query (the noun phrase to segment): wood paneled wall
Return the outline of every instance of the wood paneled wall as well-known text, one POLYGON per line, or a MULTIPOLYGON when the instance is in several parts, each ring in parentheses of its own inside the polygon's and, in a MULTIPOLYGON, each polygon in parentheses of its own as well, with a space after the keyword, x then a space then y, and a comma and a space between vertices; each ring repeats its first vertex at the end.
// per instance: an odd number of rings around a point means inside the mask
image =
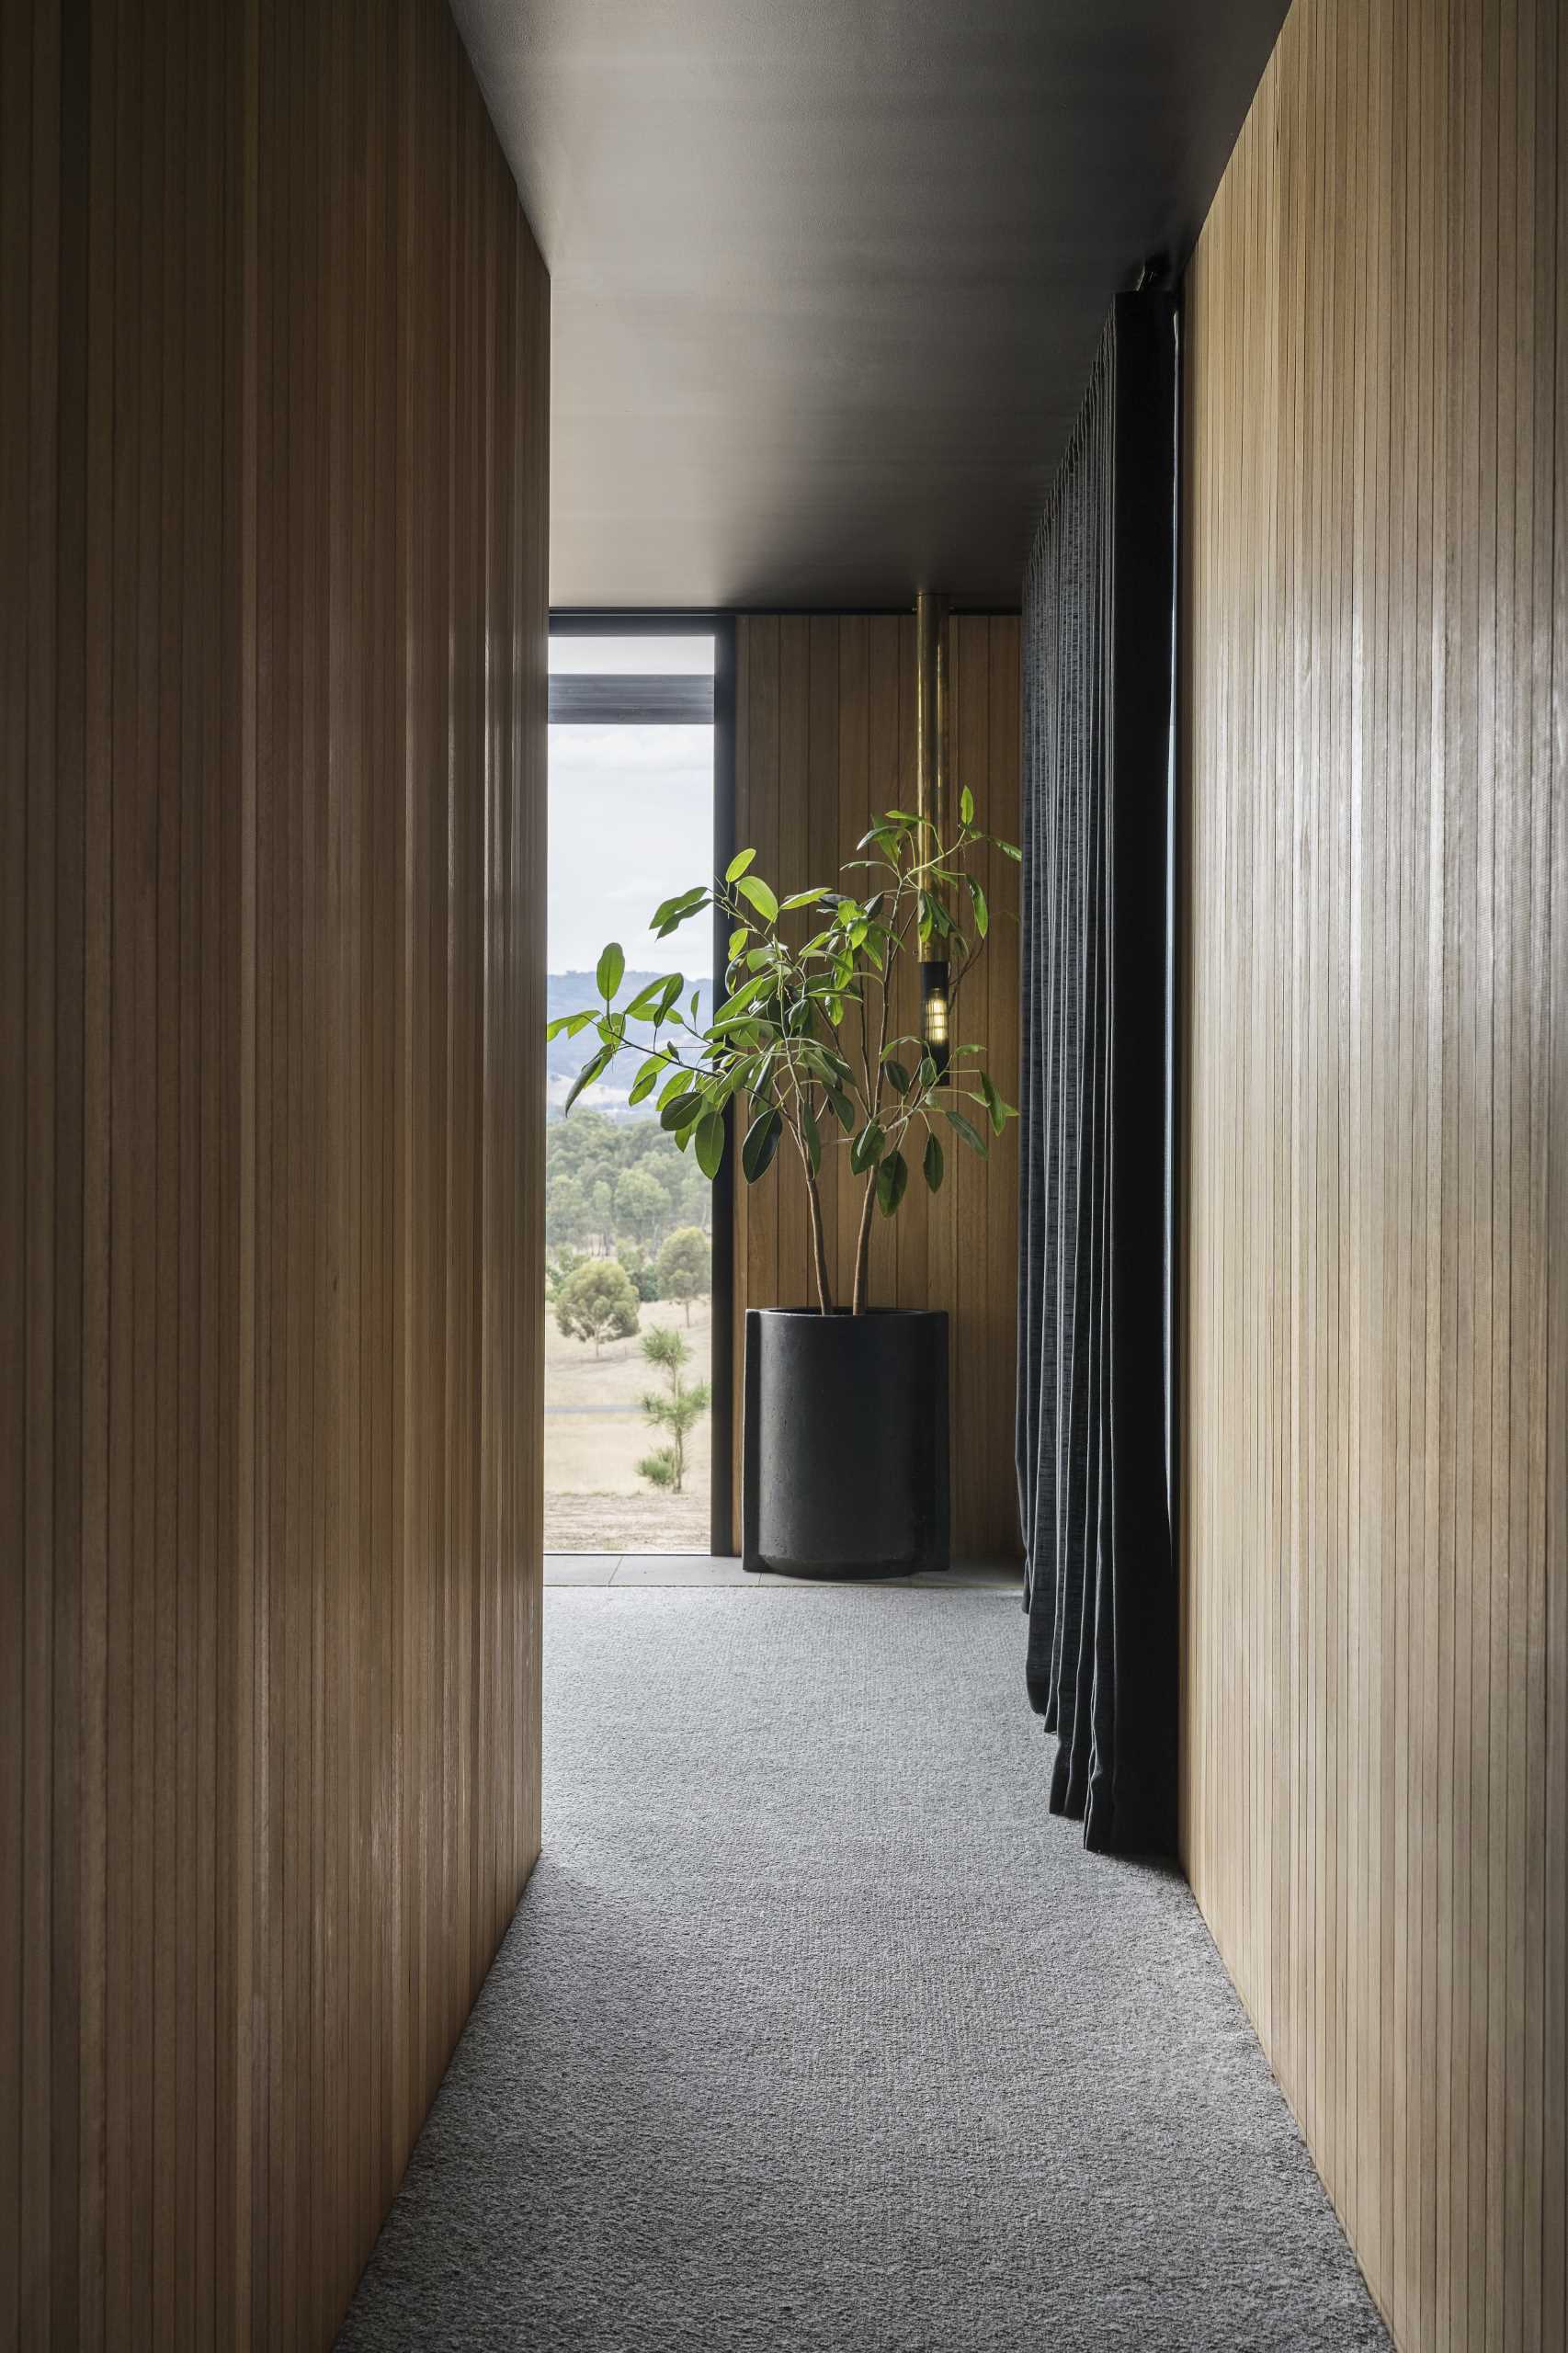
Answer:
POLYGON ((430 0, 0 0, 0 2347, 327 2345, 538 1844, 540 1156, 548 287, 455 30, 430 0))
MULTIPOLYGON (((744 617, 737 625, 736 843, 756 847, 758 870, 789 889, 832 881, 878 810, 910 805, 915 789, 915 634, 913 615, 744 617)), ((932 1198, 916 1170, 896 1219, 877 1218, 871 1261, 872 1304, 948 1307, 951 1317, 953 1542, 960 1554, 1011 1558, 1019 1549, 1013 1449, 1017 1303, 1017 1123, 1010 1122, 985 1164, 951 1138, 943 1190, 932 1198)), ((954 616, 950 627, 952 795, 967 783, 986 829, 1017 840, 1020 786, 1019 630, 1016 617, 954 616)), ((738 1317, 748 1305, 812 1303, 815 1298, 807 1199, 800 1170, 782 1160, 757 1188, 737 1181, 736 1302, 738 1317)), ((1017 1102, 1018 1055, 1017 866, 990 852, 975 867, 994 912, 989 945, 960 996, 960 1034, 986 1043, 998 1086, 1017 1102)), ((824 1217, 837 1295, 847 1296, 861 1191, 838 1154, 824 1168, 824 1217)), ((897 1032, 918 1029, 918 974, 907 965, 897 1006, 897 1032)), ((737 1550, 743 1324, 736 1345, 737 1550)))
POLYGON ((1567 2343, 1568 1812, 1568 74, 1555 0, 1296 0, 1199 245, 1187 287, 1187 787, 1185 1855, 1194 1888, 1402 2347, 1559 2349, 1567 2343))

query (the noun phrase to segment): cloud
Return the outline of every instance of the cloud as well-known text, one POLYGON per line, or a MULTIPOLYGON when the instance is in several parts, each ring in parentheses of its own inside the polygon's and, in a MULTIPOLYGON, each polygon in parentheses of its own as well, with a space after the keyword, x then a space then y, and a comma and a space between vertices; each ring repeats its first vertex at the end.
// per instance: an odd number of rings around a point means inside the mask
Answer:
POLYGON ((661 900, 711 877, 713 813, 712 730, 707 727, 555 725, 550 728, 549 802, 549 969, 554 972, 592 968, 607 938, 619 938, 631 969, 711 974, 711 930, 709 917, 699 917, 661 943, 647 931, 647 918, 661 900))

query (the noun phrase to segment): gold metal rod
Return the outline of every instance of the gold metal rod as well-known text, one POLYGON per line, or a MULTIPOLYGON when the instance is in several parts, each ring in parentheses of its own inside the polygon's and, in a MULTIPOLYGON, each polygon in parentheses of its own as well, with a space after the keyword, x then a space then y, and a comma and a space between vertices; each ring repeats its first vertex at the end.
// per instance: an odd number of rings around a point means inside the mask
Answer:
POLYGON ((916 811, 941 838, 946 821, 948 705, 947 599, 923 588, 916 597, 916 811))

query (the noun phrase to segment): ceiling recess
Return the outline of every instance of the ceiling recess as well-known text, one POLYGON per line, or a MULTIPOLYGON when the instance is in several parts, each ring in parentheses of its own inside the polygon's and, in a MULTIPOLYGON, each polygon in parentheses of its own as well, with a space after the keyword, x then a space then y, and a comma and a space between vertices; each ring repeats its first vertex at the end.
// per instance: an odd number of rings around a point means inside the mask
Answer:
POLYGON ((1202 221, 1284 13, 1275 0, 454 0, 454 8, 552 277, 552 597, 559 606, 903 606, 921 580, 940 579, 958 605, 1010 605, 1109 299, 1156 249, 1184 257, 1202 221))

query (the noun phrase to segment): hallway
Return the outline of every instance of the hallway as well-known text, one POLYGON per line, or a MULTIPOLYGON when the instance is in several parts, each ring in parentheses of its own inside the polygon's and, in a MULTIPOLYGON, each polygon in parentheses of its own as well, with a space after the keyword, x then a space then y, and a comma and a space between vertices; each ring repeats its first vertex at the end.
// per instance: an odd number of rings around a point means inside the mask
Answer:
POLYGON ((514 2346, 536 2353, 828 2353, 1131 2347, 1339 2348, 1388 2343, 1337 2222, 1184 1881, 1174 1870, 1096 1859, 1040 1804, 1040 1730, 1016 1703, 1018 1607, 1005 1592, 617 1586, 546 1593, 544 1849, 434 2108, 339 2342, 346 2353, 514 2346))

